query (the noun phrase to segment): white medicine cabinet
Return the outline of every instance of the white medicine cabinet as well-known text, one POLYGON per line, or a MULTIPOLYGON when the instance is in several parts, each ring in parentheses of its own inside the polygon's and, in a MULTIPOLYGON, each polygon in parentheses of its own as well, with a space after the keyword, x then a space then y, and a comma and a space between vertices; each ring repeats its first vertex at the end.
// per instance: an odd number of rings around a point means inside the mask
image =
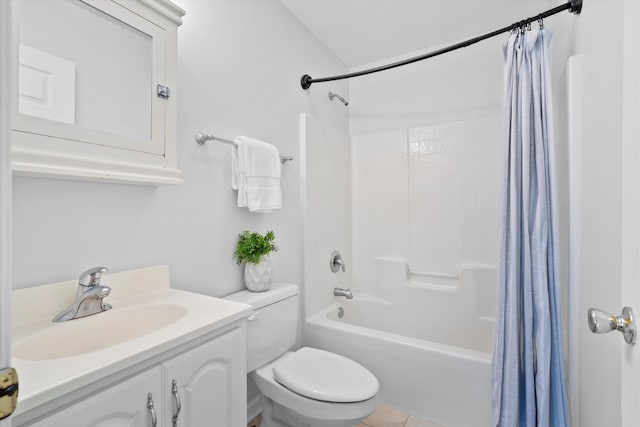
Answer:
POLYGON ((13 0, 14 6, 14 92, 12 98, 12 164, 14 174, 138 184, 179 184, 183 182, 176 158, 176 104, 177 28, 182 22, 183 10, 167 0, 13 0))

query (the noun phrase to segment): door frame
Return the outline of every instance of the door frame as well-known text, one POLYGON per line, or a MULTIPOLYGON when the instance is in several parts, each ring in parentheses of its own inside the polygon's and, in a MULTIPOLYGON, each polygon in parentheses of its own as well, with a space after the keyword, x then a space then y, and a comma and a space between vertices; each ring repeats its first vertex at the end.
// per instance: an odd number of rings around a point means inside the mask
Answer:
MULTIPOLYGON (((0 1, 0 368, 11 366, 11 291, 12 287, 11 272, 11 220, 12 184, 11 161, 10 107, 11 79, 11 15, 12 1, 0 1)), ((11 417, 0 422, 0 427, 11 427, 11 417)))
POLYGON ((572 425, 580 426, 580 329, 584 321, 580 306, 581 277, 580 260, 582 255, 581 250, 581 236, 582 224, 580 212, 578 208, 582 198, 582 187, 580 177, 582 173, 582 134, 583 102, 582 59, 580 55, 569 57, 566 65, 567 103, 567 124, 569 183, 569 244, 568 275, 569 282, 567 296, 568 328, 564 330, 566 339, 567 357, 567 389, 569 398, 570 418, 572 425))
MULTIPOLYGON (((638 323, 637 317, 640 310, 640 171, 638 165, 640 161, 640 146, 637 135, 640 131, 640 124, 638 120, 640 113, 640 83, 638 77, 640 70, 640 56, 637 52, 637 41, 640 36, 640 30, 637 26, 637 20, 640 16, 640 4, 632 0, 626 0, 623 4, 623 17, 622 74, 623 92, 621 96, 622 106, 622 189, 621 224, 622 228, 621 255, 621 306, 630 306, 634 311, 637 327, 638 323)), ((640 340, 633 346, 622 343, 620 379, 621 426, 637 426, 640 422, 640 408, 638 404, 640 397, 640 348, 640 340)))

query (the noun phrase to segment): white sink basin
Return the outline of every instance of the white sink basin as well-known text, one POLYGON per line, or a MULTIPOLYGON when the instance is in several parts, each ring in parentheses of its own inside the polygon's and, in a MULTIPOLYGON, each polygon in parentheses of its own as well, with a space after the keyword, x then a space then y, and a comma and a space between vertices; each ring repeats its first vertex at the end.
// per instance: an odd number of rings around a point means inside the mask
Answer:
POLYGON ((123 309, 115 308, 111 310, 83 318, 59 323, 53 323, 48 327, 16 343, 13 354, 15 358, 26 360, 48 360, 69 357, 104 349, 159 330, 176 322, 187 314, 187 309, 182 306, 170 304, 152 304, 123 309))

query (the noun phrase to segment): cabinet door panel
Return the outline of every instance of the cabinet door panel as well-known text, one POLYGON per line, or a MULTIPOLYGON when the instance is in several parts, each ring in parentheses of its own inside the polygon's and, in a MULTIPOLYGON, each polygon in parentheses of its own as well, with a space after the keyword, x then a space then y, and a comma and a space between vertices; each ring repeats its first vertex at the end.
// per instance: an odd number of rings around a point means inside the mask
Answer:
POLYGON ((182 406, 178 419, 178 427, 198 426, 235 427, 246 424, 246 338, 242 329, 238 328, 163 364, 163 373, 165 417, 169 425, 176 410, 176 400, 171 392, 172 382, 176 381, 182 406))
POLYGON ((160 412, 161 398, 161 367, 155 367, 101 392, 38 422, 31 426, 36 427, 152 427, 152 418, 147 405, 147 395, 151 392, 154 401, 156 414, 158 418, 157 426, 163 425, 160 412))

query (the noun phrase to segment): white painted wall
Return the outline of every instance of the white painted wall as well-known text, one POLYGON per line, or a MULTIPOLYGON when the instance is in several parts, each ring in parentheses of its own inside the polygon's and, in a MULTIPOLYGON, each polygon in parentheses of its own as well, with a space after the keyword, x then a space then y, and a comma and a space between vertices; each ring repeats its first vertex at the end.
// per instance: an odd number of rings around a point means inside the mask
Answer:
MULTIPOLYGON (((502 90, 502 53, 501 44, 507 39, 498 37, 476 45, 438 57, 381 73, 373 74, 352 79, 350 83, 351 110, 350 127, 352 136, 391 130, 423 126, 426 120, 445 122, 450 119, 473 117, 486 111, 499 110, 502 90)), ((388 58, 361 68, 384 64, 434 50, 438 45, 415 52, 409 52, 401 58, 388 58)))
POLYGON ((231 258, 238 234, 245 229, 262 231, 274 229, 280 250, 273 257, 275 280, 302 283, 300 186, 299 113, 306 112, 339 129, 348 130, 348 123, 344 108, 326 97, 329 89, 347 96, 347 82, 341 82, 303 91, 298 84, 303 73, 334 74, 346 72, 345 66, 299 23, 279 1, 197 1, 181 0, 177 3, 186 10, 184 24, 179 28, 178 69, 178 167, 184 171, 184 186, 150 187, 104 184, 17 177, 14 181, 14 288, 72 279, 88 267, 102 264, 116 271, 163 263, 170 264, 173 286, 215 296, 225 295, 243 288, 241 268, 231 258), (230 147, 212 142, 200 147, 193 139, 198 130, 229 138, 242 134, 272 142, 284 154, 292 154, 295 160, 284 165, 282 180, 284 207, 281 212, 269 214, 252 214, 235 206, 236 194, 230 188, 230 147))

